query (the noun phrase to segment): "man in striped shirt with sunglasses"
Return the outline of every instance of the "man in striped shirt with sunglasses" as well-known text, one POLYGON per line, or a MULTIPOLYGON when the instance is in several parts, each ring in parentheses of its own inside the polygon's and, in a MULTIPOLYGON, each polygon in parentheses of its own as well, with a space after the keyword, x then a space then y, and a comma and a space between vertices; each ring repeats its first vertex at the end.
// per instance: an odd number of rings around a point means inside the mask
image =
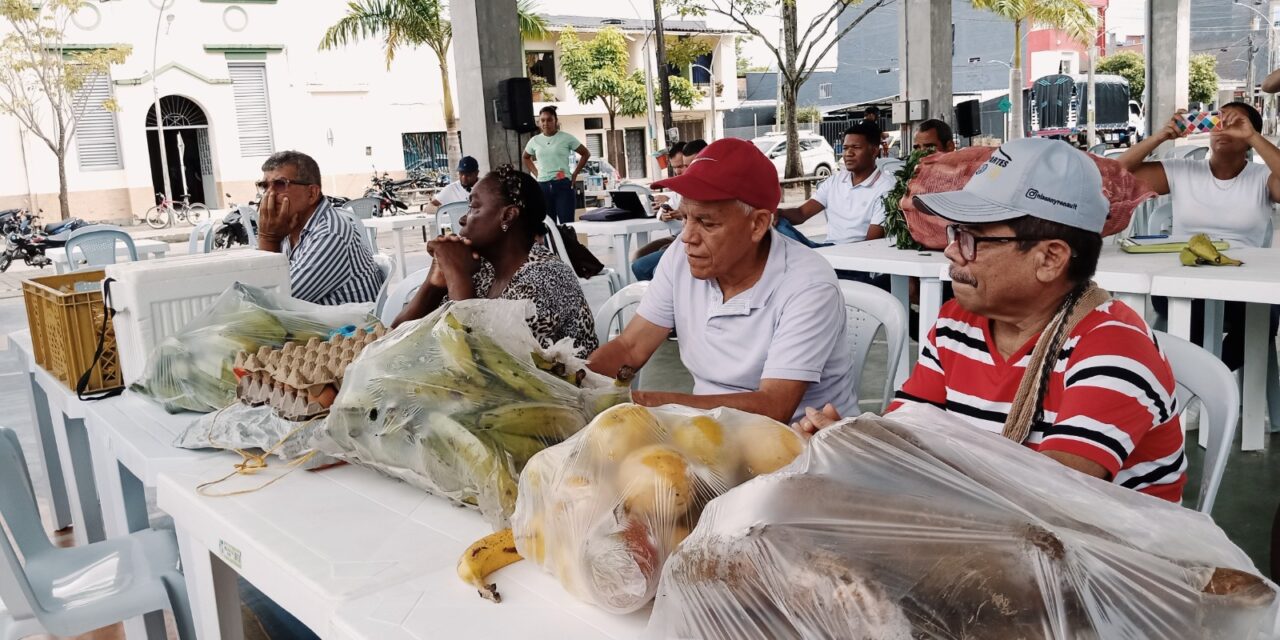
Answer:
POLYGON ((263 178, 256 184, 261 200, 258 231, 259 249, 285 254, 289 261, 292 297, 323 305, 332 305, 355 302, 374 302, 385 278, 372 258, 372 251, 364 237, 364 232, 351 220, 337 211, 322 193, 320 171, 316 162, 308 155, 295 151, 282 151, 271 155, 262 166, 263 178))
MULTIPOLYGON (((956 298, 944 306, 925 343, 920 360, 889 411, 910 403, 932 403, 976 427, 1014 440, 1080 472, 1174 502, 1181 500, 1186 464, 1171 369, 1141 315, 1092 285, 1109 205, 1102 194, 1101 176, 1092 160, 1064 142, 1026 138, 1006 143, 980 168, 961 191, 917 196, 917 207, 957 223, 948 228, 950 243, 946 250, 956 298)), ((831 424, 839 415, 826 408, 810 411, 796 427, 809 431, 831 424)))

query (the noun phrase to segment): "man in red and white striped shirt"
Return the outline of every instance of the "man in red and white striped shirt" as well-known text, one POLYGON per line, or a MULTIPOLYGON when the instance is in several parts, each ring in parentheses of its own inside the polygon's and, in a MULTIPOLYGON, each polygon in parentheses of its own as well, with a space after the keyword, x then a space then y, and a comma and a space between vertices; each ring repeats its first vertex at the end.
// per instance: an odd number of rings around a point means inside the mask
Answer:
MULTIPOLYGON (((962 191, 918 196, 915 202, 921 209, 953 221, 947 253, 955 294, 928 335, 920 360, 889 410, 914 402, 936 405, 979 428, 1009 437, 1072 468, 1166 500, 1180 501, 1185 479, 1186 462, 1171 369, 1141 315, 1091 285, 1101 247, 1101 232, 1109 207, 1101 191, 1101 177, 1092 159, 1063 142, 1024 138, 1006 143, 980 168, 962 191), (1029 368, 1043 379, 1022 385, 1029 368)), ((811 431, 839 418, 833 410, 810 411, 797 427, 811 431)))

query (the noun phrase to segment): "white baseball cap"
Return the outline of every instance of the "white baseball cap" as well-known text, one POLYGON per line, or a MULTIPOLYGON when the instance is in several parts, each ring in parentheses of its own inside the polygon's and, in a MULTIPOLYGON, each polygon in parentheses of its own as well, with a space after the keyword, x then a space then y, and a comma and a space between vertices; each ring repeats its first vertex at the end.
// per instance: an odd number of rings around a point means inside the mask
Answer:
POLYGON ((1006 142, 994 151, 991 156, 973 175, 962 190, 916 196, 913 201, 920 210, 955 222, 978 224, 998 222, 1029 216, 1100 234, 1105 224, 1110 206, 1102 191, 1102 179, 1096 164, 1088 155, 1065 142, 1043 138, 1025 138, 1006 142))

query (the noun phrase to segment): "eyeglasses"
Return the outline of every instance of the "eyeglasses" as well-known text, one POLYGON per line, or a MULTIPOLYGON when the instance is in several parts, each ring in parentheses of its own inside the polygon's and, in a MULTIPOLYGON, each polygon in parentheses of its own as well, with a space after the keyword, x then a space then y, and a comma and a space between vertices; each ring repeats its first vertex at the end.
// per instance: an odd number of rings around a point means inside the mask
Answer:
POLYGON ((308 186, 315 184, 313 183, 283 178, 279 178, 269 181, 258 181, 254 184, 257 189, 258 195, 263 195, 270 189, 279 192, 288 189, 290 185, 308 186))
POLYGON ((976 236, 967 228, 961 225, 948 225, 947 230, 948 244, 954 243, 958 245, 962 257, 967 261, 975 261, 977 252, 977 245, 982 242, 1005 243, 1020 241, 1040 241, 1048 239, 1040 236, 976 236))

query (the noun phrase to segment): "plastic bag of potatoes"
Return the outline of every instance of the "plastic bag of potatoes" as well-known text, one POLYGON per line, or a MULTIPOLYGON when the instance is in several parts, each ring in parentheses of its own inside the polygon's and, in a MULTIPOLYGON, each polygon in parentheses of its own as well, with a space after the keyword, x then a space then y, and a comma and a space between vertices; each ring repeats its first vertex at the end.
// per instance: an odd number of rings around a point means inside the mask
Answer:
POLYGON ((585 361, 574 356, 570 339, 543 349, 526 324, 534 309, 531 301, 477 299, 451 303, 424 318, 404 324, 364 349, 359 358, 348 368, 316 446, 323 453, 375 469, 463 505, 478 507, 495 529, 505 527, 514 507, 519 473, 534 454, 574 434, 600 411, 630 398, 628 386, 587 370, 585 361))
POLYGON ((726 408, 707 411, 672 405, 652 409, 625 403, 601 413, 588 427, 570 439, 535 456, 524 469, 512 525, 519 554, 557 577, 565 588, 578 597, 611 612, 626 613, 644 606, 654 595, 663 563, 696 524, 706 502, 754 476, 773 472, 791 462, 803 448, 802 438, 787 426, 764 417, 726 408))

